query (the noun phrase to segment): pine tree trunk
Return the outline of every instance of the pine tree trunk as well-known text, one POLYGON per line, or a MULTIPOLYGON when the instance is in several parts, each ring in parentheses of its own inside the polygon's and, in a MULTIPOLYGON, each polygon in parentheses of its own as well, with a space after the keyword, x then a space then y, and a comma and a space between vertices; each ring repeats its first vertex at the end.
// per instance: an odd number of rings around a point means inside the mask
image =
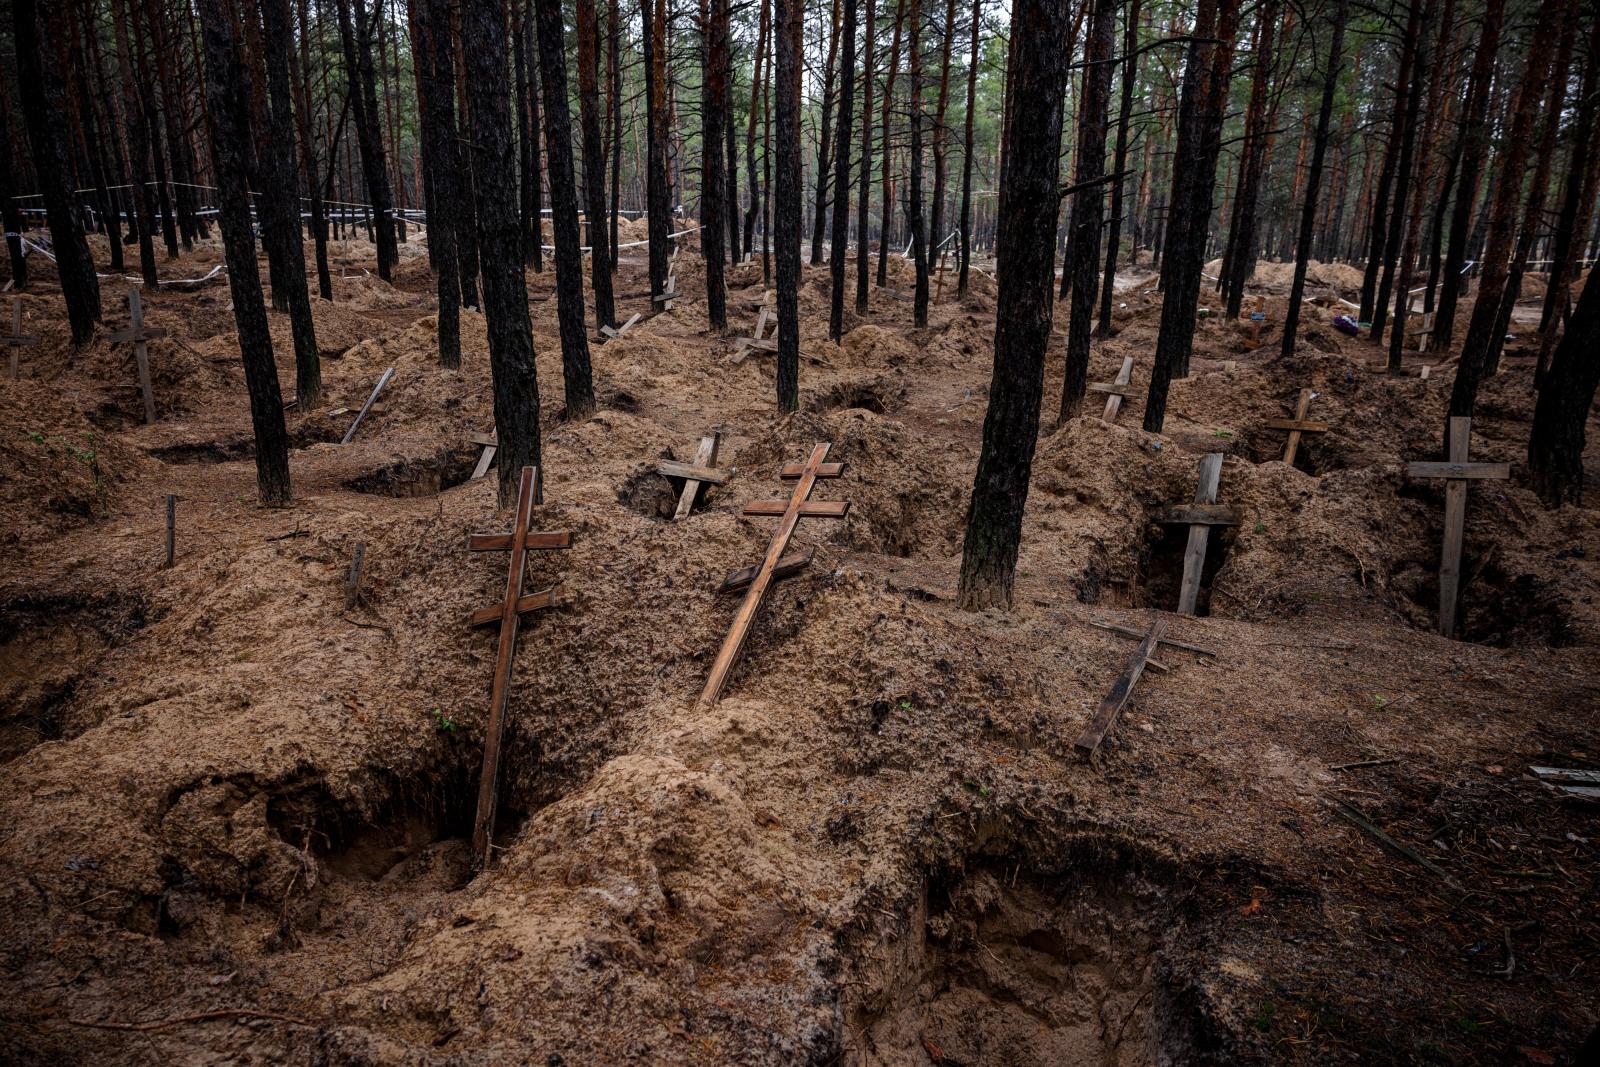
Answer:
MULTIPOLYGON (((301 411, 309 411, 321 394, 320 361, 307 286, 296 189, 298 185, 295 161, 295 135, 289 62, 293 39, 288 0, 259 0, 264 26, 265 61, 270 102, 270 128, 262 146, 263 170, 279 201, 271 237, 285 282, 284 296, 290 316, 296 355, 297 400, 301 411)), ((262 188, 263 200, 267 200, 268 188, 262 188)), ((267 228, 263 226, 263 241, 267 241, 267 228)))
POLYGON ((309 41, 311 36, 308 12, 308 0, 301 0, 299 9, 300 21, 300 54, 297 62, 292 52, 290 58, 297 97, 295 112, 299 131, 298 141, 301 160, 308 184, 314 252, 320 298, 332 301, 331 275, 327 255, 328 227, 317 167, 315 137, 311 120, 313 112, 311 105, 309 41), (293 68, 298 61, 298 69, 293 68))
POLYGON ((1549 508, 1581 504, 1584 484, 1583 456, 1586 442, 1586 426, 1600 380, 1600 284, 1586 284, 1554 355, 1547 376, 1538 393, 1528 451, 1528 474, 1534 489, 1549 508))
POLYGON ((583 142, 585 209, 590 251, 591 286, 595 308, 596 328, 616 325, 612 285, 611 251, 605 217, 605 148, 601 133, 598 84, 599 66, 598 29, 594 0, 577 0, 575 5, 580 124, 583 142))
MULTIPOLYGON (((482 289, 494 397, 500 505, 514 504, 520 469, 542 464, 539 419, 539 397, 525 277, 508 75, 508 59, 500 0, 460 0, 460 31, 478 167, 476 183, 478 245, 485 265, 482 289)), ((540 62, 547 94, 553 86, 560 91, 562 122, 568 122, 560 41, 560 0, 537 0, 542 60, 547 49, 545 23, 554 8, 556 63, 540 62)), ((575 198, 568 137, 565 175, 552 174, 553 183, 563 179, 575 231, 575 198)), ((575 250, 568 276, 581 287, 575 250)), ((584 381, 587 385, 588 364, 586 347, 581 353, 584 381)), ((576 323, 582 339, 581 294, 576 323)), ((574 406, 569 379, 569 413, 574 406)), ((564 365, 574 355, 564 350, 564 365)))
POLYGON ((899 62, 900 47, 907 0, 896 0, 896 20, 886 70, 886 79, 881 118, 882 167, 881 172, 881 217, 876 281, 879 288, 887 287, 887 260, 891 238, 891 223, 893 203, 891 172, 893 153, 890 135, 890 121, 899 62))
POLYGON ((863 96, 861 118, 862 155, 859 171, 859 185, 857 199, 856 310, 857 316, 866 316, 869 311, 869 260, 871 243, 869 239, 869 205, 871 184, 874 111, 873 104, 873 79, 876 42, 875 37, 875 13, 878 0, 866 0, 866 37, 862 63, 862 84, 863 96))
MULTIPOLYGON (((19 292, 26 290, 28 285, 28 270, 22 244, 23 218, 14 199, 16 191, 12 183, 14 169, 9 167, 0 167, 0 222, 6 235, 13 290, 19 292)), ((15 159, 20 155, 12 145, 9 111, 4 98, 3 87, 0 87, 0 158, 15 159)))
MULTIPOLYGON (((763 76, 763 58, 769 50, 771 9, 770 0, 758 0, 759 6, 757 45, 754 55, 751 94, 746 136, 746 168, 748 179, 748 205, 744 217, 744 246, 753 250, 756 220, 762 216, 761 187, 755 162, 755 150, 758 114, 757 101, 764 91, 763 76)), ((768 148, 764 145, 763 152, 764 158, 768 148)), ((762 254, 765 261, 766 253, 765 246, 762 254)), ((763 245, 767 242, 763 234, 763 245)))
POLYGON ((1328 142, 1334 98, 1340 74, 1349 0, 1337 0, 1334 12, 1330 47, 1323 75, 1323 88, 1309 171, 1306 180, 1302 203, 1300 227, 1296 243, 1296 262, 1284 325, 1279 357, 1286 360, 1294 355, 1297 341, 1298 318, 1303 299, 1309 258, 1314 230, 1318 197, 1328 142))
MULTIPOLYGON (((596 406, 584 316, 582 265, 567 86, 561 0, 534 0, 539 46, 539 65, 544 94, 545 139, 554 236, 558 319, 561 339, 567 419, 583 422, 593 414, 596 406)), ((476 117, 479 103, 475 94, 473 102, 476 117)), ((474 0, 479 3, 492 4, 495 0, 474 0)), ((526 310, 526 293, 521 302, 526 310)))
MULTIPOLYGON (((1424 51, 1423 28, 1431 24, 1435 9, 1433 0, 1411 0, 1404 43, 1405 54, 1397 101, 1401 106, 1396 122, 1400 142, 1392 209, 1384 223, 1385 231, 1382 243, 1381 276, 1372 308, 1370 338, 1375 343, 1381 343, 1388 317, 1388 300, 1393 288, 1405 215, 1406 193, 1410 186, 1422 92, 1427 73, 1427 63, 1424 51)), ((1403 291, 1406 285, 1402 278, 1399 288, 1403 291)))
POLYGON ((379 123, 375 76, 372 60, 375 21, 382 18, 381 0, 368 13, 365 0, 336 0, 350 96, 362 166, 375 225, 378 274, 382 280, 389 281, 397 255, 393 213, 393 201, 379 123))
MULTIPOLYGON (((968 293, 972 246, 972 183, 974 158, 974 115, 976 103, 976 77, 981 52, 982 0, 974 0, 972 9, 971 50, 968 73, 964 126, 962 194, 959 221, 960 241, 957 295, 958 302, 964 302, 968 293)), ((1139 0, 1132 0, 1136 12, 1139 0)), ((1120 143, 1125 147, 1125 138, 1120 143)))
POLYGON ((1019 121, 1008 131, 997 226, 997 296, 993 371, 981 451, 966 522, 958 596, 961 609, 1009 608, 1041 407, 1044 367, 1053 318, 1052 277, 1064 92, 1068 70, 1068 0, 1014 0, 1011 24, 1010 96, 1030 102, 1027 121, 1019 121))
POLYGON ((928 247, 922 193, 922 170, 923 138, 921 104, 922 88, 921 33, 922 27, 921 0, 910 0, 910 26, 908 35, 910 140, 907 209, 907 222, 916 277, 913 307, 914 328, 926 328, 928 321, 929 286, 928 247))
POLYGON ((95 324, 101 320, 100 288, 84 232, 78 201, 70 186, 70 168, 63 138, 65 86, 55 65, 57 29, 49 14, 41 22, 36 0, 12 0, 16 48, 16 69, 23 117, 28 133, 35 176, 42 197, 74 345, 83 345, 93 337, 95 324))
POLYGON ((1600 184, 1600 153, 1596 153, 1596 142, 1600 135, 1600 19, 1591 25, 1588 60, 1585 65, 1577 114, 1572 128, 1573 140, 1550 254, 1552 262, 1540 324, 1542 337, 1537 370, 1537 380, 1543 380, 1555 342, 1557 319, 1565 315, 1587 224, 1600 184))
POLYGON ((238 50, 239 24, 228 0, 199 0, 200 21, 203 29, 205 73, 214 178, 231 295, 249 398, 256 445, 257 480, 262 504, 283 507, 291 501, 288 443, 280 389, 258 270, 248 190, 251 104, 243 76, 245 65, 238 50))
POLYGON ((438 303, 437 328, 439 363, 448 368, 460 367, 460 264, 457 237, 461 223, 454 129, 454 93, 455 77, 447 0, 411 0, 416 33, 413 39, 423 80, 418 90, 422 136, 432 192, 433 205, 427 233, 430 249, 434 257, 438 303))
POLYGON ((824 73, 819 135, 817 145, 815 203, 810 259, 812 267, 822 263, 822 246, 826 229, 831 138, 840 27, 840 0, 831 0, 830 36, 824 73))
POLYGON ((951 57, 956 9, 955 0, 948 0, 941 49, 940 84, 931 141, 931 152, 934 168, 934 177, 930 211, 929 240, 929 255, 930 268, 939 268, 943 258, 940 250, 944 247, 945 203, 948 185, 946 120, 948 108, 951 57))
POLYGON ((621 166, 622 168, 622 73, 619 53, 621 44, 621 18, 619 0, 610 0, 608 11, 608 45, 607 54, 608 76, 608 110, 611 126, 611 174, 609 222, 610 246, 613 252, 612 269, 614 273, 618 270, 621 166))
POLYGON ((1225 322, 1237 319, 1241 313, 1245 286, 1255 267, 1258 238, 1258 202, 1271 135, 1267 104, 1268 90, 1274 74, 1274 47, 1276 26, 1280 16, 1276 0, 1268 0, 1260 13, 1259 34, 1254 60, 1256 66, 1246 121, 1246 135, 1230 233, 1229 250, 1221 277, 1226 295, 1225 322))
POLYGON ((542 266, 542 217, 539 211, 537 187, 540 181, 539 154, 539 134, 530 110, 530 97, 537 91, 532 84, 534 60, 529 47, 529 40, 533 32, 529 7, 531 0, 514 0, 512 7, 513 64, 517 98, 517 125, 519 156, 519 207, 524 246, 524 262, 538 269, 542 266))
POLYGON ((151 202, 149 133, 145 111, 139 98, 135 73, 136 61, 130 43, 131 24, 123 0, 112 0, 112 17, 117 43, 119 79, 123 88, 124 115, 128 133, 128 147, 140 253, 141 276, 145 285, 153 289, 159 286, 153 239, 155 222, 151 202))
POLYGON ((850 145, 854 128, 853 95, 855 75, 855 60, 856 0, 843 0, 842 45, 837 141, 834 150, 834 189, 830 261, 832 291, 831 296, 829 336, 837 343, 842 339, 850 200, 850 145))
POLYGON ((708 320, 713 331, 724 331, 727 325, 725 280, 724 219, 725 197, 723 135, 726 129, 728 46, 728 34, 726 0, 700 0, 702 49, 702 169, 700 197, 701 243, 706 282, 708 320))
POLYGON ((1062 269, 1072 277, 1063 388, 1058 419, 1060 425, 1077 416, 1087 388, 1087 375, 1105 193, 1103 178, 1116 0, 1095 0, 1086 47, 1079 112, 1075 183, 1081 187, 1073 194, 1068 249, 1062 269))
POLYGON ((1112 307, 1117 258, 1119 254, 1122 230, 1129 136, 1134 90, 1137 74, 1137 34, 1141 0, 1130 0, 1124 29, 1120 103, 1112 173, 1116 175, 1111 184, 1111 204, 1104 272, 1100 292, 1100 306, 1097 333, 1102 339, 1112 336, 1112 307))
POLYGON ((669 243, 671 206, 667 170, 670 131, 667 100, 666 35, 666 0, 640 0, 645 34, 644 55, 648 109, 647 206, 649 243, 648 251, 651 296, 661 296, 665 291, 670 253, 669 243))
POLYGON ((776 172, 773 193, 774 232, 771 238, 776 257, 778 333, 777 374, 778 410, 784 414, 797 410, 799 341, 798 288, 801 272, 801 207, 802 185, 800 133, 800 81, 803 58, 803 0, 775 0, 774 32, 776 60, 776 172))
POLYGON ((1489 139, 1487 115, 1504 12, 1504 0, 1486 0, 1478 38, 1474 45, 1474 59, 1460 131, 1460 163, 1435 321, 1433 348, 1447 356, 1451 346, 1474 205, 1489 139))

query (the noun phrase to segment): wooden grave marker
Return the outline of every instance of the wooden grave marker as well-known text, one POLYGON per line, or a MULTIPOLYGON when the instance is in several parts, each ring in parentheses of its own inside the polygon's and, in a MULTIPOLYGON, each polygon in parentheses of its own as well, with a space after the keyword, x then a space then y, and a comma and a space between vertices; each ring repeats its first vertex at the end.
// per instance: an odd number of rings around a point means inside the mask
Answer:
POLYGON ((478 868, 489 865, 498 795, 498 772, 510 683, 520 616, 525 612, 547 608, 553 604, 553 588, 530 594, 522 593, 527 551, 571 548, 569 531, 536 532, 529 529, 538 488, 538 469, 530 465, 521 469, 514 522, 510 532, 502 534, 473 534, 468 537, 468 551, 510 551, 506 593, 502 601, 477 610, 468 617, 469 627, 499 623, 499 635, 473 834, 473 851, 478 868))
POLYGON ((14 295, 11 299, 12 309, 12 330, 10 334, 0 334, 0 340, 10 351, 10 377, 16 380, 19 376, 19 347, 36 344, 41 340, 35 335, 22 334, 23 320, 22 298, 14 295))
POLYGON ((1192 505, 1163 507, 1156 512, 1156 521, 1165 524, 1187 524, 1189 531, 1177 613, 1191 615, 1195 614, 1211 526, 1239 525, 1234 509, 1216 504, 1223 458, 1223 453, 1212 453, 1205 456, 1200 463, 1198 487, 1192 505))
POLYGON ((720 448, 721 434, 720 430, 700 439, 692 462, 688 464, 667 460, 658 461, 657 472, 669 478, 682 479, 683 485, 673 519, 680 520, 689 516, 704 485, 724 485, 730 476, 730 472, 716 469, 717 455, 720 448))
POLYGON ((1246 343, 1249 350, 1255 350, 1261 348, 1261 331, 1266 319, 1265 308, 1265 295, 1257 295, 1255 310, 1250 314, 1251 330, 1251 336, 1246 343))
POLYGON ((1092 392, 1108 394, 1101 420, 1108 422, 1115 422, 1124 398, 1135 394, 1130 384, 1134 360, 1132 355, 1124 358, 1118 373, 1112 383, 1093 383, 1089 388, 1092 392))
POLYGON ((1306 420, 1309 403, 1319 395, 1310 389, 1302 389, 1299 394, 1294 417, 1289 419, 1279 418, 1268 419, 1267 429, 1289 431, 1282 462, 1292 465, 1296 456, 1302 434, 1327 432, 1329 424, 1306 420))
POLYGON ((353 438, 359 426, 370 410, 380 394, 394 374, 394 367, 391 366, 384 371, 378 382, 361 408, 354 421, 342 440, 340 444, 348 444, 353 438))
MULTIPOLYGON (((829 443, 817 443, 805 462, 786 464, 781 473, 782 479, 796 479, 796 487, 788 500, 757 501, 747 505, 742 514, 749 516, 779 516, 780 520, 763 559, 749 580, 746 594, 722 647, 717 656, 700 699, 702 706, 713 706, 718 700, 742 649, 757 611, 781 568, 791 574, 804 564, 794 560, 783 561, 782 556, 801 517, 843 518, 848 512, 849 502, 812 501, 808 498, 818 479, 843 476, 843 464, 825 462, 830 447, 829 443)), ((724 588, 743 583, 741 572, 736 572, 724 582, 724 588)))
POLYGON ((473 434, 469 439, 472 443, 481 445, 483 449, 469 481, 481 478, 485 475, 497 452, 497 428, 486 434, 473 434))
POLYGON ((111 333, 107 339, 114 343, 133 342, 139 384, 142 394, 147 425, 156 422, 156 412, 153 396, 146 341, 155 338, 166 337, 166 329, 145 327, 142 310, 141 293, 138 288, 130 288, 127 293, 130 316, 130 325, 128 329, 111 333))
POLYGON ((1449 457, 1447 461, 1413 461, 1406 465, 1407 476, 1415 478, 1446 478, 1444 528, 1439 578, 1439 632, 1446 637, 1454 637, 1468 486, 1468 480, 1502 480, 1510 477, 1510 463, 1469 462, 1471 417, 1451 417, 1449 433, 1449 457))
POLYGON ((1131 696, 1133 689, 1159 644, 1166 626, 1166 619, 1157 617, 1143 636, 1123 673, 1100 704, 1094 717, 1077 740, 1074 746, 1085 759, 1092 757, 1120 715, 1131 696))
POLYGON ((601 326, 599 331, 603 339, 610 339, 622 336, 643 318, 642 313, 636 313, 619 327, 601 326))

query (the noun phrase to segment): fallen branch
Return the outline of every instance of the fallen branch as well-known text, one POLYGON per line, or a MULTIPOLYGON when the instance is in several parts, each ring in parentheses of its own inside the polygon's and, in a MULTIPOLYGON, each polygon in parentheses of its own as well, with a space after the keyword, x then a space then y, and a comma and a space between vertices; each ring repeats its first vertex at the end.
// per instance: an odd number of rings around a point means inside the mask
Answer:
POLYGON ((121 1031, 148 1032, 173 1026, 241 1017, 271 1019, 301 1026, 312 1027, 316 1025, 304 1019, 270 1011, 244 1008, 231 1009, 221 1009, 171 1017, 147 1022, 99 1021, 71 1018, 66 1019, 69 1024, 85 1027, 121 1031))
POLYGON ((1385 846, 1402 856, 1411 860, 1458 891, 1464 891, 1464 887, 1450 874, 1415 849, 1396 839, 1369 821, 1357 810, 1343 801, 1335 799, 1333 803, 1334 811, 1342 817, 1373 837, 1385 846))

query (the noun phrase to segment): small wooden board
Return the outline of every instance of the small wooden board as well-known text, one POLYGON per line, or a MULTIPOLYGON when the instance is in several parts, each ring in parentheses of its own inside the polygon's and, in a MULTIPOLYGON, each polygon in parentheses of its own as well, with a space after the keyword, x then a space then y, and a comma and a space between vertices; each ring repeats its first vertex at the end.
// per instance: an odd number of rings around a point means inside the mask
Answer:
MULTIPOLYGON (((1183 574, 1177 610, 1179 614, 1195 615, 1211 525, 1218 523, 1177 518, 1176 522, 1190 522, 1190 527, 1184 561, 1183 574)), ((1202 515, 1215 505, 1223 459, 1223 453, 1210 453, 1202 459, 1199 470, 1199 481, 1193 503, 1202 510, 1193 513, 1202 515)))
POLYGON ((1294 417, 1290 419, 1278 418, 1269 419, 1266 426, 1270 429, 1289 431, 1282 462, 1293 465, 1303 433, 1325 433, 1329 427, 1327 423, 1311 422, 1306 420, 1309 404, 1317 395, 1312 389, 1302 389, 1298 396, 1294 417))
MULTIPOLYGON (((774 567, 773 580, 780 580, 797 574, 808 566, 814 558, 814 550, 808 549, 804 553, 785 557, 774 567)), ((728 573, 718 593, 727 593, 741 589, 753 582, 760 569, 760 565, 756 564, 728 573)))

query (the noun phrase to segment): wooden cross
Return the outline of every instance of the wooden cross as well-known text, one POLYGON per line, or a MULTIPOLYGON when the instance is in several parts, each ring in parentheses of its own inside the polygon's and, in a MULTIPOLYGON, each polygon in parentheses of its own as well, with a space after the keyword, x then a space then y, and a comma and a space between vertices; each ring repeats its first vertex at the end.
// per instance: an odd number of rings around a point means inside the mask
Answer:
POLYGON ((530 594, 522 593, 527 550, 569 549, 571 542, 569 531, 535 532, 529 529, 538 483, 538 468, 526 465, 521 471, 514 523, 510 533, 468 535, 468 551, 508 550, 510 554, 506 592, 502 601, 474 611, 468 619, 469 627, 499 623, 499 636, 473 836, 473 848, 478 867, 486 867, 490 860, 495 815, 498 802, 497 781, 506 710, 520 616, 525 612, 551 607, 553 600, 553 589, 530 594))
POLYGON ((692 462, 688 464, 664 459, 658 462, 657 472, 670 478, 682 479, 684 483, 673 519, 681 520, 691 513, 702 486, 707 484, 724 485, 730 476, 727 471, 716 469, 717 454, 720 447, 721 431, 714 431, 712 435, 701 438, 692 462))
POLYGON ((13 380, 19 377, 19 353, 18 349, 22 346, 39 343, 39 336, 22 334, 23 322, 22 297, 14 295, 11 299, 12 307, 12 332, 8 335, 0 335, 0 340, 10 351, 10 376, 13 380))
POLYGON ((1166 619, 1158 617, 1144 636, 1124 671, 1100 705, 1094 717, 1075 743, 1075 747, 1085 759, 1092 757, 1130 699, 1133 688, 1149 663, 1165 630, 1166 619))
POLYGON ((623 336, 631 328, 643 318, 642 313, 636 313, 621 326, 615 329, 609 326, 601 326, 599 331, 604 339, 609 339, 623 336))
POLYGON ((1246 346, 1252 351, 1261 347, 1261 331, 1266 318, 1265 311, 1265 298, 1262 294, 1256 297, 1256 308, 1250 315, 1251 327, 1251 336, 1246 346))
POLYGON ((488 434, 473 434, 468 437, 471 443, 481 445, 483 449, 469 481, 478 479, 484 476, 495 457, 497 450, 497 430, 493 430, 488 434))
POLYGON ((147 339, 165 337, 167 330, 159 328, 146 328, 144 324, 140 289, 131 288, 127 291, 131 328, 110 334, 108 340, 114 343, 133 342, 139 383, 143 398, 146 424, 152 424, 157 420, 151 381, 146 343, 147 339))
POLYGON ((1094 383, 1089 387, 1092 392, 1108 394, 1102 418, 1105 422, 1115 422, 1124 397, 1134 395, 1130 386, 1133 357, 1129 356, 1124 359, 1117 375, 1112 383, 1094 383))
POLYGON ((675 276, 669 267, 669 274, 662 293, 652 297, 652 302, 661 303, 663 311, 672 311, 674 307, 674 301, 679 297, 676 288, 675 276))
POLYGON ((1283 459, 1284 464, 1293 464, 1303 433, 1325 433, 1329 428, 1328 424, 1319 422, 1306 421, 1309 404, 1318 394, 1309 389, 1301 389, 1298 398, 1295 413, 1292 419, 1277 418, 1269 419, 1267 423, 1267 429, 1289 431, 1283 459))
MULTIPOLYGON (((764 339, 737 337, 735 348, 736 357, 732 362, 741 362, 747 352, 778 353, 780 343, 776 337, 764 339)), ((807 351, 801 350, 800 355, 811 363, 832 368, 834 364, 826 358, 807 351)))
POLYGON ((1233 509, 1215 504, 1223 459, 1223 453, 1210 453, 1203 458, 1200 465, 1198 487, 1192 505, 1166 507, 1158 510, 1156 520, 1164 524, 1186 524, 1190 526, 1177 612, 1181 614, 1195 614, 1211 525, 1238 525, 1238 520, 1233 509))
POLYGON ((817 443, 804 464, 792 463, 782 468, 781 477, 798 481, 789 500, 755 501, 745 507, 743 514, 749 516, 779 516, 780 521, 763 560, 750 580, 747 592, 728 635, 714 663, 699 702, 704 706, 714 705, 719 698, 746 640, 755 615, 782 564, 781 558, 801 517, 843 518, 848 512, 849 502, 824 502, 807 500, 818 478, 840 477, 843 473, 843 463, 824 463, 830 447, 829 443, 817 443))
POLYGON ((1411 478, 1446 478, 1444 529, 1439 578, 1439 632, 1446 637, 1454 637, 1468 486, 1468 480, 1497 480, 1510 478, 1510 463, 1469 463, 1471 417, 1452 417, 1449 421, 1449 458, 1446 462, 1416 461, 1407 464, 1406 473, 1411 478))
POLYGON ((348 444, 353 438, 359 426, 383 390, 394 374, 394 367, 391 366, 384 371, 375 387, 358 413, 356 418, 342 440, 340 444, 348 444))

